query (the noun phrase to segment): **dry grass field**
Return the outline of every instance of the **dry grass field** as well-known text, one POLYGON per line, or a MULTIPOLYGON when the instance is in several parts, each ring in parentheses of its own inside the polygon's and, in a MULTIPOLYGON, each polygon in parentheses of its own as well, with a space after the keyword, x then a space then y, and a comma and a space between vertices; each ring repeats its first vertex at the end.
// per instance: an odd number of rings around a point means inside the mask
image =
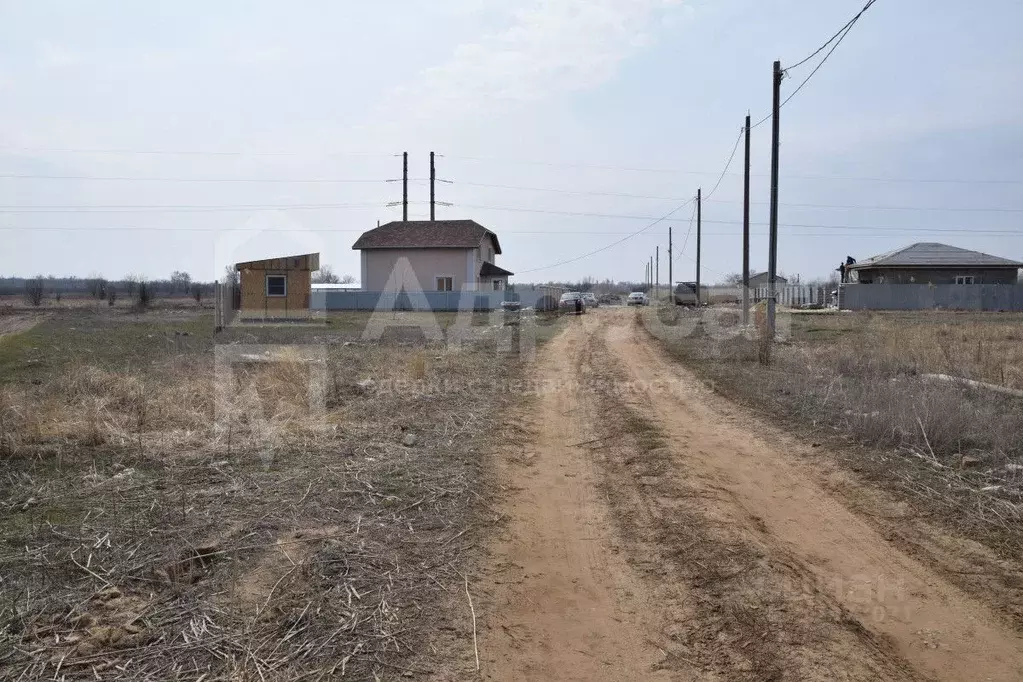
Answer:
POLYGON ((46 318, 0 338, 0 679, 327 679, 344 674, 360 680, 430 671, 432 635, 451 628, 446 602, 463 594, 461 573, 480 494, 480 453, 508 395, 501 390, 516 362, 481 344, 462 345, 457 351, 398 330, 373 344, 360 342, 361 317, 336 317, 323 326, 232 329, 213 337, 211 314, 170 306, 139 315, 100 308, 47 311, 46 318), (301 347, 256 356, 236 366, 223 402, 213 381, 215 343, 224 345, 290 343, 326 349, 326 365, 306 362, 301 347), (324 409, 313 409, 308 380, 317 372, 324 409))
POLYGON ((726 309, 707 313, 714 317, 695 321, 674 310, 647 311, 646 326, 680 360, 693 368, 720 392, 772 414, 814 440, 844 443, 852 467, 883 485, 928 502, 932 510, 1003 551, 1023 552, 1023 399, 989 389, 933 379, 934 373, 969 379, 1011 389, 1023 389, 1023 315, 998 313, 917 312, 907 313, 792 313, 785 323, 790 325, 787 339, 773 347, 770 365, 759 363, 757 342, 738 335, 738 311, 726 309))

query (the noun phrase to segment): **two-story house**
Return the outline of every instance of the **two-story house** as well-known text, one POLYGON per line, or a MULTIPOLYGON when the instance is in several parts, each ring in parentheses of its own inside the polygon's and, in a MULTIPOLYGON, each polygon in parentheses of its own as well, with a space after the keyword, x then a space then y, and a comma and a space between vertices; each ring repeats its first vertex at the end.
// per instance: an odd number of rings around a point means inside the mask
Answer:
POLYGON ((505 289, 512 273, 497 266, 495 260, 501 248, 496 234, 472 220, 394 221, 363 233, 353 245, 353 249, 361 251, 361 281, 363 289, 369 291, 415 291, 497 291, 505 289))

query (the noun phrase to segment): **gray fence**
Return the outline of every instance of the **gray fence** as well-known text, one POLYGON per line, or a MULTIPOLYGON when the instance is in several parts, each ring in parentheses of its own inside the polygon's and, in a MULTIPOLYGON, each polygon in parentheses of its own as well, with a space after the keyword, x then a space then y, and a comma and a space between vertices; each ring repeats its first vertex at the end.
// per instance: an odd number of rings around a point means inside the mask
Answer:
POLYGON ((314 290, 311 295, 311 308, 315 310, 426 310, 430 311, 491 310, 499 308, 504 301, 518 302, 522 307, 534 307, 542 296, 553 296, 556 301, 560 294, 547 288, 539 288, 520 291, 427 291, 415 293, 405 292, 350 290, 314 290))
POLYGON ((976 284, 970 285, 886 284, 843 284, 839 291, 839 308, 853 310, 916 310, 937 309, 991 311, 1023 311, 1023 285, 976 284))

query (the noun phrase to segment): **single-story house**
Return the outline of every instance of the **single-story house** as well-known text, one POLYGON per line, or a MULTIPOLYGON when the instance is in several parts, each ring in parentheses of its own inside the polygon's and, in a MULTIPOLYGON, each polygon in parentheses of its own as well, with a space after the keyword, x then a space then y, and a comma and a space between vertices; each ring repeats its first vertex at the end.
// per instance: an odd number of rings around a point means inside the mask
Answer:
POLYGON ((1018 270, 1023 267, 1023 263, 966 249, 939 243, 915 243, 908 246, 858 262, 846 266, 847 281, 863 284, 1016 284, 1018 280, 1018 270))
POLYGON ((471 220, 423 220, 419 221, 393 221, 363 233, 353 245, 353 249, 361 251, 361 281, 363 289, 369 291, 500 291, 506 289, 512 273, 496 265, 496 256, 502 253, 496 233, 471 220))
POLYGON ((240 308, 243 317, 286 318, 304 318, 309 316, 311 285, 311 273, 319 269, 319 253, 313 253, 237 263, 234 268, 239 272, 240 308))
MULTIPOLYGON (((749 287, 754 288, 764 286, 768 286, 769 282, 768 276, 768 272, 760 272, 762 273, 751 274, 749 278, 749 287)), ((787 278, 781 276, 777 274, 775 276, 775 282, 778 284, 785 284, 788 282, 787 278)))

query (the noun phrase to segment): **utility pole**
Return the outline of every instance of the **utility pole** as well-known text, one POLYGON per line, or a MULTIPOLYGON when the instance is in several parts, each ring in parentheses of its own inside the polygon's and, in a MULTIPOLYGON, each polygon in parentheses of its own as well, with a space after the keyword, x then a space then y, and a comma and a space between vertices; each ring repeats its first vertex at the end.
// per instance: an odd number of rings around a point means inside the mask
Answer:
POLYGON ((702 188, 698 188, 696 200, 697 210, 697 238, 696 261, 696 301, 698 306, 702 304, 701 295, 701 235, 702 213, 702 188))
POLYGON ((750 222, 750 117, 748 112, 745 122, 745 159, 744 182, 743 219, 742 294, 742 323, 744 327, 749 324, 749 276, 750 222))
POLYGON ((403 221, 408 221, 408 151, 403 152, 403 199, 402 201, 403 221))
POLYGON ((674 301, 673 264, 672 235, 672 229, 669 225, 668 232, 668 279, 669 299, 673 305, 674 301))
POLYGON ((779 177, 780 89, 783 73, 780 65, 780 61, 776 60, 773 65, 772 143, 769 237, 768 283, 769 288, 768 297, 767 323, 770 341, 773 342, 775 335, 776 292, 777 244, 778 212, 778 181, 779 177))
POLYGON ((435 169, 435 154, 432 150, 430 153, 430 220, 435 221, 435 182, 436 178, 435 169))
POLYGON ((659 291, 659 282, 660 284, 659 275, 659 244, 655 248, 655 255, 656 259, 655 264, 655 300, 657 299, 659 291))

